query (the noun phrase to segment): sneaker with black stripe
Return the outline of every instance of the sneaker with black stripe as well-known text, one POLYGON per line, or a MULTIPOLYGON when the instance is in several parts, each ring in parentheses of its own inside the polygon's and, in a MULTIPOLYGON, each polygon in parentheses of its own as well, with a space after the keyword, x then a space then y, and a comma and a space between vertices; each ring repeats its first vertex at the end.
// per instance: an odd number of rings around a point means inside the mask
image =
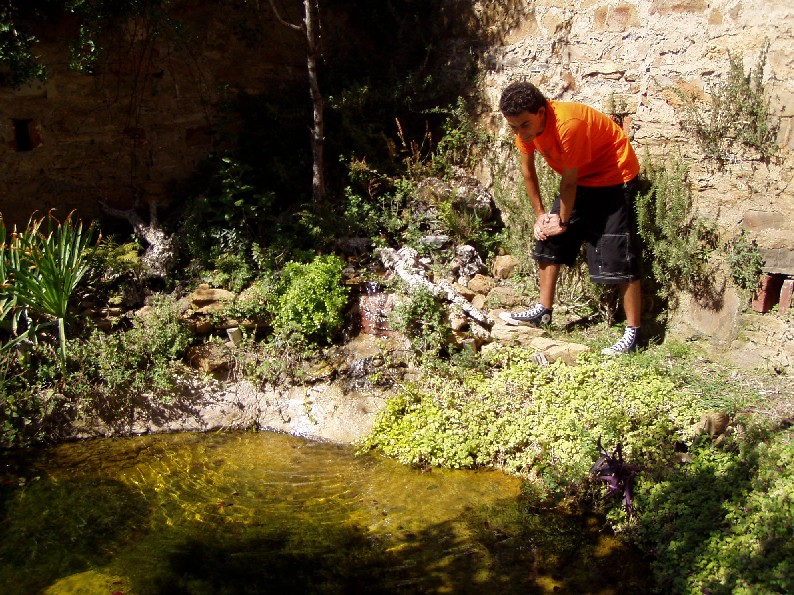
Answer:
POLYGON ((637 352, 639 327, 632 327, 628 326, 625 328, 624 335, 615 344, 602 350, 602 355, 611 356, 623 355, 624 354, 637 352))
POLYGON ((525 324, 537 327, 551 325, 552 314, 553 310, 546 307, 538 303, 525 311, 512 313, 505 312, 499 317, 509 324, 525 324))

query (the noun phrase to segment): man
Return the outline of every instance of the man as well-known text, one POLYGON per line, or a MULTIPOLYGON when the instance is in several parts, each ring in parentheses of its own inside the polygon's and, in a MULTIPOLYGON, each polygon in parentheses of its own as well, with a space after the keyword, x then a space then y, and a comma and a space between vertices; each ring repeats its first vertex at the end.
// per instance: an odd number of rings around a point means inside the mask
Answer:
POLYGON ((516 136, 515 143, 520 152, 522 177, 536 215, 533 232, 536 242, 533 257, 539 264, 540 301, 526 311, 504 315, 504 320, 514 323, 523 322, 535 326, 548 325, 551 321, 556 286, 561 264, 573 267, 582 243, 586 243, 590 278, 595 283, 618 284, 627 323, 623 337, 602 352, 605 356, 635 352, 640 327, 641 293, 632 219, 639 163, 627 137, 619 126, 606 115, 583 104, 547 100, 535 86, 527 82, 517 82, 508 86, 501 96, 499 108, 516 136), (549 212, 545 210, 540 193, 534 158, 537 149, 550 167, 561 175, 560 192, 549 212))

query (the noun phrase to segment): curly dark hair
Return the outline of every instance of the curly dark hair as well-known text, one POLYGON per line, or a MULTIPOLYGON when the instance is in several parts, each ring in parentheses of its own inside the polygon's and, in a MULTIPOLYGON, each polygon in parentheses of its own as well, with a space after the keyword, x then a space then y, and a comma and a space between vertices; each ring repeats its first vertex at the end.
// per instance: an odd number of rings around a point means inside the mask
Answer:
POLYGON ((537 87, 530 83, 525 81, 515 82, 504 89, 499 104, 499 108, 503 115, 508 116, 516 116, 526 111, 532 114, 536 114, 540 108, 546 105, 547 101, 545 97, 537 87))

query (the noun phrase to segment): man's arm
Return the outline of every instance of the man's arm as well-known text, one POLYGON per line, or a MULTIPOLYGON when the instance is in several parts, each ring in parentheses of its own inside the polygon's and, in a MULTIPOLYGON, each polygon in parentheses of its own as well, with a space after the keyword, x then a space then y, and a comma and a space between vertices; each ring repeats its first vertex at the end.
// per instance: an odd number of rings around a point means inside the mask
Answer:
POLYGON ((559 235, 565 231, 575 204, 578 178, 578 169, 563 169, 560 186, 560 215, 550 215, 546 218, 547 222, 543 226, 543 233, 547 236, 559 235), (559 225, 562 223, 566 225, 559 225))
POLYGON ((540 192, 539 185, 534 159, 534 152, 530 154, 526 153, 520 153, 521 163, 521 171, 525 187, 536 215, 536 220, 533 230, 534 237, 539 240, 546 240, 547 234, 542 230, 548 223, 549 219, 544 206, 540 192))
POLYGON ((534 153, 530 154, 526 153, 520 153, 521 163, 521 171, 527 193, 529 197, 537 218, 540 219, 545 213, 545 209, 540 192, 538 179, 534 161, 534 153))

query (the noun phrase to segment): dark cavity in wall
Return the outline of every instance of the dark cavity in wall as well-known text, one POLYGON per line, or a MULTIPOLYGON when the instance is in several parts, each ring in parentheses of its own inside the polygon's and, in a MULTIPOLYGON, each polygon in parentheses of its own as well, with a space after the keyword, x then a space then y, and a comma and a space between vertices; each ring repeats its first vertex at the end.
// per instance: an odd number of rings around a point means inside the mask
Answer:
POLYGON ((14 144, 16 152, 22 152, 31 151, 42 144, 35 121, 32 119, 13 119, 12 122, 14 129, 14 144))

